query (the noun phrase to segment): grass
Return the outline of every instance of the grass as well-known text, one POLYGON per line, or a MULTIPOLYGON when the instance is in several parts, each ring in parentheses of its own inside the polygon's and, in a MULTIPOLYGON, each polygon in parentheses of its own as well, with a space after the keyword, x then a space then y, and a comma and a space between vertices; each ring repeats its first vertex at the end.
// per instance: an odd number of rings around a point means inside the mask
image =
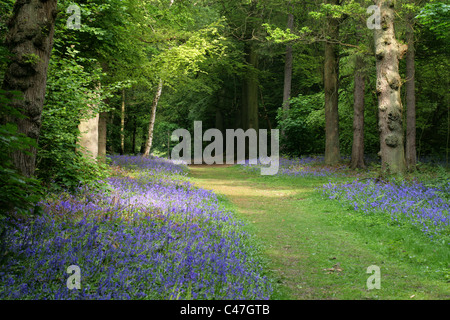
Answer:
MULTIPOLYGON (((224 204, 238 213, 238 217, 246 221, 249 229, 260 240, 262 253, 265 257, 266 265, 274 285, 274 292, 270 299, 343 299, 347 300, 364 299, 450 299, 449 273, 450 267, 450 251, 448 245, 434 243, 419 231, 413 228, 401 228, 388 224, 386 218, 369 218, 356 214, 353 209, 344 207, 338 201, 328 200, 316 190, 331 179, 326 177, 261 176, 257 173, 244 172, 240 167, 223 167, 191 166, 190 175, 196 185, 219 193, 224 204), (370 265, 378 265, 381 270, 381 289, 368 290, 366 282, 371 274, 365 273, 370 265)), ((347 181, 350 177, 342 176, 331 177, 333 182, 347 181)))

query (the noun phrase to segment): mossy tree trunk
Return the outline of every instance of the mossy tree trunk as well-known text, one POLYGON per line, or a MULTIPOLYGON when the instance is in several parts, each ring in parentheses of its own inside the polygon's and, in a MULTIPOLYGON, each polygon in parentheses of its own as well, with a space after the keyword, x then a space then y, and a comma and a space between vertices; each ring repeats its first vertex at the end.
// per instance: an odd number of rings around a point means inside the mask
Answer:
POLYGON ((380 141, 380 151, 383 174, 393 174, 405 172, 404 137, 402 123, 402 115, 403 109, 400 95, 401 81, 399 73, 399 60, 405 52, 406 47, 399 45, 395 37, 394 22, 394 1, 378 0, 375 2, 381 8, 381 29, 375 29, 375 46, 376 54, 377 82, 376 87, 378 98, 378 106, 380 141))
MULTIPOLYGON (((6 70, 2 88, 6 91, 18 91, 23 93, 23 99, 12 99, 12 105, 23 113, 23 118, 8 117, 5 121, 16 123, 19 131, 38 143, 41 126, 41 116, 44 102, 47 79, 47 73, 49 61, 53 44, 54 28, 57 11, 57 0, 30 0, 26 1, 18 0, 14 6, 12 16, 8 24, 8 30, 5 43, 11 55, 11 60, 6 70)), ((24 175, 29 177, 35 174, 36 148, 32 147, 28 152, 16 151, 11 156, 15 167, 24 175)))

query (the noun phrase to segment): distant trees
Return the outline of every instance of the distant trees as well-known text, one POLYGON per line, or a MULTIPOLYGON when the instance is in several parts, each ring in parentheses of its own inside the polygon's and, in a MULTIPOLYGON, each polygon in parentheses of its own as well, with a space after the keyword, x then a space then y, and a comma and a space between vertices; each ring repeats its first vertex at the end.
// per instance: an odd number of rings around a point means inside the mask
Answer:
POLYGON ((369 15, 365 10, 374 2, 367 0, 354 1, 316 0, 311 2, 274 0, 248 1, 240 0, 186 1, 95 0, 80 4, 81 29, 71 30, 66 27, 68 0, 50 1, 17 1, 12 11, 12 1, 0 8, 0 34, 7 46, 0 46, 2 87, 6 91, 20 91, 25 99, 12 101, 14 108, 21 110, 22 117, 13 115, 3 116, 3 122, 16 123, 20 131, 38 144, 27 151, 17 150, 12 155, 15 165, 23 174, 75 185, 88 170, 77 144, 83 136, 77 125, 92 115, 98 125, 98 156, 105 162, 107 152, 136 153, 168 152, 171 129, 192 126, 193 120, 203 120, 206 127, 256 129, 278 126, 283 132, 283 151, 292 156, 310 153, 325 153, 325 163, 332 165, 341 161, 341 154, 351 154, 350 167, 365 168, 364 154, 380 152, 383 170, 394 173, 415 169, 417 152, 441 154, 449 149, 440 141, 449 139, 447 102, 450 96, 443 80, 449 64, 447 44, 448 6, 441 2, 415 1, 402 2, 376 1, 381 10, 381 30, 370 30, 365 26, 369 15), (11 60, 5 65, 5 48, 10 51, 11 60), (398 63, 402 53, 406 53, 405 63, 398 63), (52 42, 54 59, 49 60, 52 42), (7 25, 4 17, 9 15, 11 22, 7 25), (403 83, 406 90, 399 94, 403 83))

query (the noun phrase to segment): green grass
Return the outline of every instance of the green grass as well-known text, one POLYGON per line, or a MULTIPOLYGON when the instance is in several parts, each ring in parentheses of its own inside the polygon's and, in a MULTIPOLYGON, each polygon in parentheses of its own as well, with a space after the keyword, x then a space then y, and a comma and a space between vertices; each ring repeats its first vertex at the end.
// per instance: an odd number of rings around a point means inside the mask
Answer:
MULTIPOLYGON (((449 271, 450 267, 450 251, 448 245, 434 243, 415 229, 388 225, 387 220, 383 218, 370 218, 359 215, 351 209, 343 207, 338 201, 326 199, 316 189, 329 181, 329 178, 298 178, 274 176, 261 176, 257 174, 245 173, 238 167, 223 167, 193 166, 190 174, 194 183, 203 188, 212 189, 219 194, 224 205, 236 212, 239 218, 247 222, 249 232, 253 233, 261 245, 259 252, 263 257, 268 272, 274 283, 273 299, 343 299, 347 300, 366 299, 450 299, 449 271), (365 273, 370 265, 378 265, 381 270, 381 289, 367 290, 366 281, 371 274, 365 273)), ((332 178, 332 182, 343 181, 349 178, 332 178)))

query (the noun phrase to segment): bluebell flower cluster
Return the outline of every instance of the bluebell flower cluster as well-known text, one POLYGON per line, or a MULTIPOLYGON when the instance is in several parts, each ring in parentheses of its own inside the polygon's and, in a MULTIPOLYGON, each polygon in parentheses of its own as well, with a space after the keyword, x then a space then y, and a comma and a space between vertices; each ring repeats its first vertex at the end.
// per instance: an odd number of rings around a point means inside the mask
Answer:
POLYGON ((323 186, 322 192, 331 199, 336 199, 355 210, 364 214, 371 214, 384 213, 388 214, 393 222, 397 224, 407 224, 417 226, 425 234, 431 238, 439 241, 450 242, 450 181, 439 187, 431 187, 419 182, 396 181, 386 182, 378 181, 374 179, 369 179, 364 181, 355 181, 348 183, 329 183, 323 186))
POLYGON ((269 299, 272 290, 270 282, 265 276, 260 263, 254 259, 251 236, 243 231, 243 223, 222 207, 214 193, 194 187, 185 176, 186 168, 158 158, 146 159, 141 157, 115 156, 111 158, 111 165, 133 170, 133 174, 122 173, 109 178, 110 191, 94 192, 86 187, 81 187, 76 194, 62 193, 47 199, 39 204, 45 213, 32 220, 25 220, 15 224, 16 228, 8 228, 3 238, 6 260, 0 267, 0 299, 226 299, 269 299), (68 289, 67 281, 71 275, 67 273, 67 268, 72 265, 79 266, 81 273, 81 289, 68 289))

